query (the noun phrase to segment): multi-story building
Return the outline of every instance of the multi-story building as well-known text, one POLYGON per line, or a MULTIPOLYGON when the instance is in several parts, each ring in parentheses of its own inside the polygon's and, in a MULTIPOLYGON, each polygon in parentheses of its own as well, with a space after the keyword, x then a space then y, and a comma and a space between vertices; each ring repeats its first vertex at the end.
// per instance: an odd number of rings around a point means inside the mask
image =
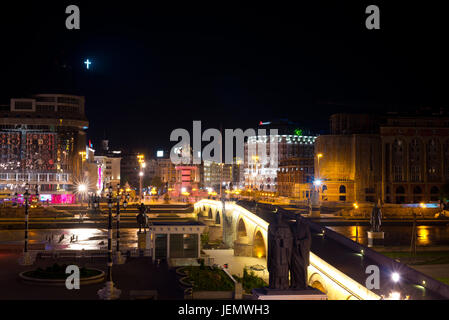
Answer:
POLYGON ((155 161, 157 161, 157 173, 156 175, 160 177, 162 182, 168 185, 168 187, 173 187, 176 182, 176 167, 172 162, 170 158, 159 158, 155 161))
POLYGON ((245 145, 245 169, 244 173, 245 179, 245 186, 249 188, 268 191, 277 191, 277 176, 279 169, 279 163, 284 160, 292 158, 296 158, 313 159, 314 155, 314 145, 316 136, 312 135, 303 135, 303 131, 299 129, 292 129, 292 134, 284 134, 261 136, 257 136, 249 137, 245 145), (266 158, 261 160, 261 154, 266 158))
POLYGON ((98 151, 94 150, 92 145, 89 140, 89 144, 86 148, 86 156, 83 163, 84 178, 82 182, 87 185, 87 193, 105 194, 110 185, 115 191, 120 183, 120 173, 121 151, 113 151, 109 149, 107 140, 103 140, 101 149, 98 151))
POLYGON ((204 160, 202 164, 202 168, 203 172, 202 176, 203 178, 203 186, 207 188, 212 188, 219 191, 220 185, 224 185, 229 186, 230 183, 233 182, 233 170, 234 164, 217 163, 209 160, 204 160))
POLYGON ((232 183, 234 188, 243 188, 245 183, 244 170, 244 166, 243 159, 241 159, 235 158, 233 163, 232 166, 232 183))
POLYGON ((0 187, 10 189, 22 189, 26 182, 32 186, 38 185, 42 195, 48 198, 50 194, 67 193, 74 193, 73 183, 82 178, 83 153, 85 157, 87 120, 85 114, 85 97, 61 94, 37 94, 30 98, 10 99, 9 109, 5 106, 0 107, 0 187))
POLYGON ((121 152, 120 171, 120 180, 122 185, 128 183, 131 187, 135 188, 139 188, 140 180, 139 173, 142 169, 140 164, 138 158, 139 153, 135 152, 121 152))
POLYGON ((99 155, 94 157, 96 163, 97 163, 99 175, 98 179, 101 179, 102 189, 104 189, 110 185, 115 189, 117 185, 121 185, 120 176, 120 166, 121 158, 117 156, 115 157, 113 156, 99 155))
POLYGON ((315 152, 321 156, 315 158, 315 176, 322 180, 322 184, 320 188, 322 201, 376 202, 378 198, 387 203, 417 203, 423 201, 437 201, 443 184, 449 179, 449 116, 443 112, 439 113, 432 113, 427 112, 416 114, 390 114, 380 117, 375 117, 356 115, 335 115, 331 117, 332 135, 321 135, 316 141, 315 152), (347 118, 346 127, 334 124, 333 120, 340 121, 347 118), (361 119, 365 119, 372 124, 365 125, 365 132, 362 126, 357 122, 361 119), (351 125, 357 123, 355 130, 351 125))
POLYGON ((187 192, 191 193, 197 191, 199 187, 200 179, 199 167, 194 165, 177 165, 175 168, 176 172, 176 176, 175 189, 178 193, 187 192))
POLYGON ((384 201, 397 203, 410 202, 417 203, 421 201, 438 201, 441 188, 444 183, 449 181, 449 115, 442 113, 424 114, 418 116, 402 115, 397 115, 387 118, 380 128, 380 136, 382 153, 381 164, 382 175, 381 196, 384 201))
POLYGON ((314 175, 314 160, 310 158, 289 158, 291 159, 282 160, 279 165, 279 169, 277 177, 277 191, 279 195, 300 200, 305 200, 310 198, 310 192, 313 185, 314 175))

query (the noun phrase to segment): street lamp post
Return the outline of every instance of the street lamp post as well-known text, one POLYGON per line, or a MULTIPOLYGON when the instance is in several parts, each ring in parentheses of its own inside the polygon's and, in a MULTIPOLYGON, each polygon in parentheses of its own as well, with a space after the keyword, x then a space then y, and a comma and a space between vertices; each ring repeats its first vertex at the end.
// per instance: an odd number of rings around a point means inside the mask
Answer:
POLYGON ((99 201, 98 197, 94 195, 93 198, 93 204, 95 212, 96 215, 97 211, 97 210, 99 206, 99 201))
POLYGON ((324 156, 323 155, 322 153, 318 153, 317 156, 317 171, 318 177, 316 178, 320 179, 320 168, 319 166, 320 158, 324 156))
POLYGON ((142 202, 142 183, 143 175, 143 171, 140 171, 139 174, 139 202, 142 202))
POLYGON ((115 289, 112 277, 112 268, 113 264, 112 255, 112 208, 113 204, 112 191, 112 186, 109 186, 108 199, 108 207, 109 211, 108 218, 108 252, 107 267, 108 267, 106 280, 105 287, 97 292, 100 298, 104 300, 109 300, 118 299, 122 291, 116 288, 115 289))
MULTIPOLYGON (((29 190, 29 186, 28 182, 25 186, 25 191, 23 195, 23 197, 25 201, 25 221, 24 242, 24 250, 23 255, 20 260, 19 263, 22 265, 31 265, 35 262, 28 250, 28 237, 29 217, 29 213, 28 208, 30 195, 29 190)), ((36 196, 38 196, 38 186, 36 186, 36 196)))
POLYGON ((87 192, 88 192, 88 188, 86 184, 82 183, 77 186, 79 187, 77 187, 80 199, 81 207, 83 207, 84 203, 84 197, 87 192))
MULTIPOLYGON (((116 260, 116 264, 124 264, 126 260, 126 258, 121 255, 120 246, 120 202, 121 194, 119 193, 120 187, 119 183, 118 185, 117 183, 117 204, 116 209, 117 207, 116 218, 117 218, 116 225, 116 260)), ((127 204, 126 197, 123 203, 124 208, 126 208, 127 204)))

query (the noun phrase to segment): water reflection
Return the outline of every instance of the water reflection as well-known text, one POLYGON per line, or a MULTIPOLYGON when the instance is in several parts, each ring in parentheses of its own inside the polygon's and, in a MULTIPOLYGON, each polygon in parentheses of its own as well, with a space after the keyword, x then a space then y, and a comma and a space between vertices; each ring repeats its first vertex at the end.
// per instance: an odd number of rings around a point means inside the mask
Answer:
MULTIPOLYGON (((29 235, 30 243, 45 243, 46 250, 59 249, 79 250, 83 249, 87 250, 104 249, 107 245, 108 229, 86 228, 74 228, 72 229, 36 229, 30 230, 29 235)), ((137 228, 120 229, 120 240, 121 246, 126 247, 133 248, 137 247, 137 228)), ((0 243, 17 243, 23 242, 24 232, 23 230, 0 230, 0 243)), ((114 229, 113 236, 115 239, 115 231, 114 229)), ((113 245, 115 245, 115 240, 114 238, 113 245)))
POLYGON ((429 226, 418 226, 417 229, 417 244, 420 245, 429 245, 430 243, 429 235, 430 233, 429 226))
MULTIPOLYGON (((444 245, 449 245, 449 226, 422 226, 417 226, 416 233, 417 231, 417 245, 421 246, 444 245)), ((383 226, 381 230, 385 232, 385 246, 410 246, 412 231, 412 226, 383 226)), ((367 246, 367 233, 370 229, 370 226, 331 226, 330 229, 344 235, 349 238, 362 244, 367 246)))

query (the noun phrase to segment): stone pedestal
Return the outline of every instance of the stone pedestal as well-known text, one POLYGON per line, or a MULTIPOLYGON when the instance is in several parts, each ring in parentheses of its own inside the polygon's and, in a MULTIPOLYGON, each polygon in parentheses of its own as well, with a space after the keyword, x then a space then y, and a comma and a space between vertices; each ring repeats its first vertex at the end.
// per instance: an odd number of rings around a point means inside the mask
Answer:
POLYGON ((237 300, 241 300, 243 297, 243 288, 242 283, 238 282, 235 283, 234 295, 234 299, 237 300))
POLYGON ((115 300, 119 298, 122 291, 114 287, 114 283, 111 281, 107 281, 104 288, 99 290, 97 293, 100 299, 105 300, 115 300))
POLYGON ((118 252, 116 251, 114 258, 114 264, 121 265, 119 264, 124 264, 126 261, 126 256, 122 255, 122 254, 119 250, 118 252))
POLYGON ((379 246, 383 246, 384 244, 384 232, 379 232, 367 231, 368 239, 368 247, 379 246))
POLYGON ((295 290, 291 289, 287 290, 279 290, 267 288, 253 289, 253 295, 253 299, 258 300, 327 300, 327 295, 316 289, 311 287, 303 290, 295 290))
POLYGON ((151 233, 147 231, 146 233, 144 232, 137 232, 138 244, 138 248, 139 250, 143 250, 150 249, 151 247, 151 233))
POLYGON ((213 241, 222 240, 223 236, 223 234, 222 227, 218 225, 212 225, 208 227, 209 239, 209 241, 213 241))
POLYGON ((19 259, 19 264, 24 266, 33 265, 35 260, 35 257, 29 252, 24 252, 22 256, 19 259))
POLYGON ((318 207, 312 207, 310 211, 309 209, 309 217, 314 218, 319 218, 320 216, 320 208, 318 207))

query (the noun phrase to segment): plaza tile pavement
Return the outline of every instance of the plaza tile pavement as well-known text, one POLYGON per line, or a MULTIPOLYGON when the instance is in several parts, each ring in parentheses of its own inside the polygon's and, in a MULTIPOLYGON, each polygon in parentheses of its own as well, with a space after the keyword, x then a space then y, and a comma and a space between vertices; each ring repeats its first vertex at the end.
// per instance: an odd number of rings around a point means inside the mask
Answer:
POLYGON ((228 263, 228 269, 230 273, 235 275, 242 276, 244 267, 249 267, 257 265, 259 266, 263 266, 266 270, 260 271, 253 271, 256 275, 262 278, 266 281, 268 281, 269 272, 266 269, 266 259, 265 258, 234 256, 234 249, 217 249, 215 250, 202 250, 209 256, 214 259, 214 263, 221 266, 228 263))

